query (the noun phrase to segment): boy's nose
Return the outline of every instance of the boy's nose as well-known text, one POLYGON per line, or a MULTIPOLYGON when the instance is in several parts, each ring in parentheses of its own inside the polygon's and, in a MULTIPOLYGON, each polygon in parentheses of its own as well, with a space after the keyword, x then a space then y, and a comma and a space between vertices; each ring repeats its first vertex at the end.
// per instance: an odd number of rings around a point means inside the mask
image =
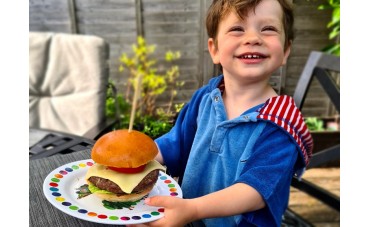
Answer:
POLYGON ((247 31, 244 36, 243 44, 246 45, 260 45, 262 42, 262 40, 259 35, 258 32, 254 31, 247 31))

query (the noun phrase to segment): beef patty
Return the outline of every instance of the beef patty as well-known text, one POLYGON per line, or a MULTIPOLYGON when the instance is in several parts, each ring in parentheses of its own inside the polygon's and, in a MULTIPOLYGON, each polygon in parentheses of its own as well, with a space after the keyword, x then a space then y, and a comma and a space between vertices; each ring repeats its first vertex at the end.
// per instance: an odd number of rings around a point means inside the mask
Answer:
POLYGON ((97 187, 104 190, 114 193, 118 195, 122 195, 135 193, 139 193, 149 187, 155 184, 158 178, 159 172, 159 170, 154 170, 149 173, 149 174, 145 176, 141 182, 133 189, 132 193, 127 193, 123 192, 119 186, 113 182, 107 179, 95 176, 91 176, 88 180, 97 187))

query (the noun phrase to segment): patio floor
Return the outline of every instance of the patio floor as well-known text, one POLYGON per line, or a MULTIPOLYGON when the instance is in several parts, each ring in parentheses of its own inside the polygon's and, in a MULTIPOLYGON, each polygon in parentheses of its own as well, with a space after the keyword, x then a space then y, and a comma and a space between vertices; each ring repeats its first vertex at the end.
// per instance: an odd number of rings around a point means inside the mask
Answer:
MULTIPOLYGON (((310 196, 291 187, 291 192, 289 204, 290 208, 297 213, 307 220, 309 220, 314 226, 321 227, 340 227, 340 213, 323 203, 310 196)), ((303 176, 304 179, 311 181, 317 184, 336 195, 340 195, 340 167, 332 167, 330 168, 316 168, 310 169, 305 172, 303 176)))

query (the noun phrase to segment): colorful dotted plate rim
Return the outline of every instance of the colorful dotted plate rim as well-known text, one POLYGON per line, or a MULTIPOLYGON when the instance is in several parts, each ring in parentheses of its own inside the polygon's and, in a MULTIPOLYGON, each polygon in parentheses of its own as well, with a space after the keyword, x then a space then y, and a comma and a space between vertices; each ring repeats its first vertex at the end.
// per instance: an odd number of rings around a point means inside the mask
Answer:
MULTIPOLYGON (((104 207, 100 199, 92 195, 77 200, 77 188, 86 183, 84 177, 89 167, 93 165, 94 161, 91 159, 87 159, 66 164, 57 168, 48 174, 44 181, 43 188, 44 195, 51 204, 63 212, 80 219, 98 223, 119 225, 144 223, 156 220, 164 216, 164 209, 160 207, 153 207, 145 205, 142 199, 132 210, 125 208, 117 210, 111 210, 104 207)), ((174 179, 165 173, 161 172, 160 173, 158 180, 152 191, 149 194, 149 196, 160 195, 174 196, 182 198, 182 192, 180 187, 174 179)))

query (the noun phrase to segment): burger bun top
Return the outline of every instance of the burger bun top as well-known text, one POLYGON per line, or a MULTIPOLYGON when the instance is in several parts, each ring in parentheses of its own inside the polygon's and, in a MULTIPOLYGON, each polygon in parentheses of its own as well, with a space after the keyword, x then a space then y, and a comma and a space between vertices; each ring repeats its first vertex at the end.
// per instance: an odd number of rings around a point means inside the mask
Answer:
POLYGON ((92 149, 91 154, 91 158, 97 163, 102 165, 120 168, 135 168, 140 166, 146 164, 154 159, 158 153, 158 149, 153 139, 147 135, 141 132, 134 130, 120 129, 105 134, 97 140, 92 149))

